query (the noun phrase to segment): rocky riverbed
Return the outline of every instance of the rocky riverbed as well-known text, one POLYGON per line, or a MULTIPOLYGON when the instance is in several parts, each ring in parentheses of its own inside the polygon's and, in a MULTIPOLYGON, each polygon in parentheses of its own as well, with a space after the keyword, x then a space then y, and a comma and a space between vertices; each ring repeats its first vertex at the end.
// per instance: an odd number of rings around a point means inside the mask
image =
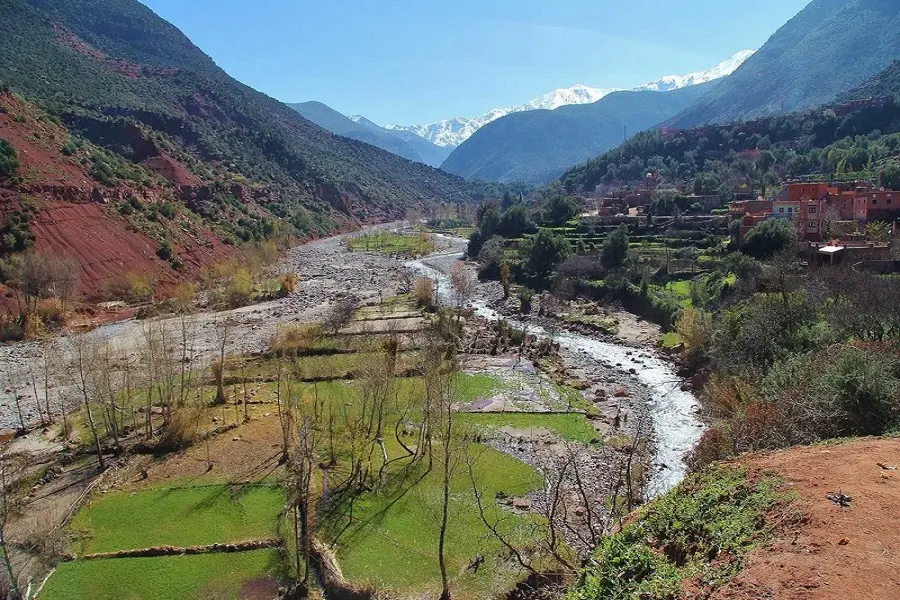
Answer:
MULTIPOLYGON (((409 278, 401 260, 390 255, 346 251, 345 238, 357 234, 348 234, 308 243, 290 250, 275 268, 278 273, 296 272, 300 279, 297 290, 288 297, 228 311, 202 312, 191 316, 187 324, 194 363, 207 364, 217 352, 217 323, 227 319, 230 323, 226 349, 227 354, 251 353, 264 350, 280 326, 289 323, 310 323, 319 321, 333 303, 348 295, 353 295, 364 305, 398 294, 409 278)), ((51 410, 57 414, 64 406, 68 411, 78 406, 80 399, 67 365, 73 353, 72 336, 62 336, 48 340, 0 345, 0 430, 16 429, 23 423, 30 424, 40 421, 37 398, 44 409, 46 402, 44 379, 44 355, 47 351, 53 358, 49 373, 51 410)), ((136 360, 145 340, 145 332, 148 326, 166 329, 173 338, 181 339, 183 323, 178 317, 163 317, 147 320, 133 319, 101 326, 85 335, 92 340, 108 340, 116 355, 136 360)), ((398 228, 399 224, 377 226, 371 229, 398 228)))

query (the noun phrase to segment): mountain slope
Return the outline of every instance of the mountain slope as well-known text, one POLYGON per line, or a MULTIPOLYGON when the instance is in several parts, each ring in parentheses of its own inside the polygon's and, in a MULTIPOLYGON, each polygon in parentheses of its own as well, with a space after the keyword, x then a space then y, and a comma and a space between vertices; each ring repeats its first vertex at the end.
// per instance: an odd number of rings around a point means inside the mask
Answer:
POLYGON ((831 104, 822 108, 740 122, 687 129, 663 128, 643 131, 619 146, 568 171, 562 179, 567 188, 591 190, 599 184, 625 186, 644 181, 648 171, 655 172, 657 185, 663 187, 691 188, 701 174, 705 174, 706 186, 728 197, 737 192, 746 194, 763 193, 766 171, 774 173, 779 180, 809 176, 828 178, 840 176, 856 179, 876 179, 900 159, 900 100, 882 97, 893 95, 900 99, 900 81, 898 63, 893 63, 876 77, 841 97, 844 104, 831 104), (856 101, 878 96, 872 103, 856 101))
POLYGON ((453 147, 443 147, 433 143, 413 132, 404 130, 390 130, 382 127, 364 117, 358 115, 349 117, 361 125, 378 132, 390 134, 403 141, 417 154, 422 158, 421 162, 435 167, 439 167, 452 151, 453 147))
POLYGON ((623 140, 623 135, 635 133, 666 120, 691 104, 716 83, 712 82, 668 92, 640 91, 613 92, 594 104, 566 106, 551 110, 537 110, 510 114, 484 126, 452 153, 442 166, 445 170, 468 178, 503 182, 522 181, 530 183, 544 183, 560 175, 568 168, 615 146, 623 140))
POLYGON ((900 60, 895 60, 886 68, 857 88, 840 96, 838 102, 850 102, 856 100, 885 97, 890 96, 900 99, 900 60))
MULTIPOLYGON (((304 235, 321 234, 357 221, 397 217, 411 205, 469 197, 469 186, 457 177, 408 161, 370 145, 334 135, 301 117, 296 111, 232 79, 180 32, 136 0, 0 0, 0 79, 30 100, 38 101, 63 119, 76 135, 109 149, 126 162, 148 164, 172 161, 203 184, 238 182, 252 188, 250 207, 244 206, 246 221, 283 219, 304 235)), ((209 203, 207 218, 214 220, 224 197, 209 203)), ((172 196, 177 198, 179 181, 172 181, 172 196)))
MULTIPOLYGON (((473 118, 458 117, 427 124, 406 126, 388 125, 387 129, 412 132, 440 146, 454 148, 461 144, 483 126, 508 114, 541 109, 552 110, 563 106, 594 103, 611 93, 624 90, 617 88, 596 88, 583 85, 577 85, 572 87, 554 90, 521 105, 494 109, 473 118)), ((682 75, 667 75, 656 81, 648 83, 633 89, 632 91, 667 91, 707 82, 727 76, 740 66, 747 58, 753 54, 753 50, 743 50, 708 70, 682 75)))
POLYGON ((894 0, 815 0, 776 32, 758 52, 751 57, 719 86, 674 120, 679 127, 689 127, 705 123, 721 123, 811 108, 832 101, 840 94, 857 86, 900 56, 900 4, 894 0))
POLYGON ((321 102, 311 101, 302 103, 291 103, 287 105, 295 110, 305 118, 328 130, 337 135, 347 137, 370 144, 412 161, 424 163, 423 157, 409 144, 391 132, 354 121, 321 102))

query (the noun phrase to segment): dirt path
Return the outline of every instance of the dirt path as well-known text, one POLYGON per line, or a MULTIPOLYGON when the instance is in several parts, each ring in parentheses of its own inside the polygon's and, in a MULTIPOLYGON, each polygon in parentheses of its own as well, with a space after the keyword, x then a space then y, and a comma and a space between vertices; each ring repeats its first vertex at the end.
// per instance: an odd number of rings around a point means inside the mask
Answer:
POLYGON ((801 499, 797 505, 806 517, 800 524, 785 531, 778 541, 769 547, 752 552, 738 577, 712 596, 721 600, 753 600, 766 598, 792 600, 885 600, 900 597, 900 470, 889 469, 900 464, 900 439, 864 439, 844 443, 797 448, 775 453, 751 455, 738 461, 755 471, 775 470, 801 499), (842 507, 825 497, 832 492, 842 492, 853 499, 848 506, 842 507))

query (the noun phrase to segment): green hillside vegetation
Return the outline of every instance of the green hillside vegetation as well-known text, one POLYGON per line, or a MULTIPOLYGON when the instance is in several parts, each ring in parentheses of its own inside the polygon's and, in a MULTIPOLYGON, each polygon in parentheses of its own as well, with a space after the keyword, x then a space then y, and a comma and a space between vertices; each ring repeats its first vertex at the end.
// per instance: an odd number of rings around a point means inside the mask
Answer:
POLYGON ((900 60, 895 60, 885 69, 858 87, 844 94, 838 98, 838 102, 849 102, 862 99, 892 96, 896 99, 900 100, 900 60))
MULTIPOLYGON (((737 191, 762 192, 784 179, 810 175, 879 177, 900 151, 900 103, 891 106, 869 107, 839 116, 837 111, 827 107, 817 110, 733 124, 665 132, 655 129, 642 132, 617 148, 570 170, 562 179, 567 189, 590 188, 602 183, 629 185, 643 181, 647 172, 656 171, 663 182, 692 187, 696 193, 720 193, 726 201, 737 191)), ((880 96, 897 92, 896 65, 847 97, 847 101, 860 97, 870 97, 869 91, 878 91, 880 96)))
POLYGON ((703 590, 711 591, 725 583, 737 573, 747 552, 764 544, 772 535, 771 527, 765 520, 766 513, 777 506, 790 501, 790 496, 778 491, 779 481, 773 477, 756 481, 748 480, 746 472, 735 467, 719 467, 690 477, 675 490, 643 508, 618 532, 604 539, 583 574, 582 579, 566 596, 566 600, 580 600, 640 598, 651 600, 681 597, 685 582, 695 580, 703 590))
POLYGON ((670 92, 631 91, 615 92, 592 104, 567 106, 552 110, 536 110, 511 114, 485 125, 453 152, 442 165, 443 169, 470 179, 507 182, 520 181, 531 183, 544 183, 558 176, 568 168, 619 144, 625 135, 631 135, 666 120, 692 103, 715 84, 709 83, 670 92))
POLYGON ((135 163, 161 151, 178 160, 202 179, 243 181, 270 189, 265 211, 292 222, 301 233, 326 232, 345 220, 402 215, 407 207, 442 201, 461 201, 469 197, 470 187, 462 180, 429 167, 410 162, 372 146, 333 135, 311 123, 285 105, 230 78, 180 32, 137 1, 85 0, 5 0, 0 28, 0 79, 31 101, 38 101, 82 136, 135 163))
POLYGON ((776 32, 763 47, 745 62, 739 69, 692 106, 674 119, 676 126, 688 127, 709 123, 722 123, 807 109, 833 101, 837 96, 857 86, 884 68, 900 54, 900 4, 889 0, 815 0, 776 32))

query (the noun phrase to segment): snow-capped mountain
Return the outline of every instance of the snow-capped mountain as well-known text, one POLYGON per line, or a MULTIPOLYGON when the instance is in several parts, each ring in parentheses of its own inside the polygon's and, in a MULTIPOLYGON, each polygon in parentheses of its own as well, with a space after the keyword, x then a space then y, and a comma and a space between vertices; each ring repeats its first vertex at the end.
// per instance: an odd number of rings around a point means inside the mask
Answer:
POLYGON ((730 75, 750 57, 754 54, 755 50, 743 50, 725 61, 708 70, 684 75, 667 75, 656 81, 634 88, 635 91, 667 91, 704 83, 730 75))
MULTIPOLYGON (((439 146, 452 148, 458 146, 486 124, 512 113, 541 109, 554 109, 567 105, 592 103, 615 91, 621 91, 622 88, 595 88, 579 84, 569 88, 557 89, 521 105, 502 108, 496 108, 476 117, 458 117, 422 125, 401 126, 397 125, 386 125, 387 129, 412 132, 439 146)), ((708 70, 684 75, 667 75, 656 81, 632 88, 636 91, 669 91, 714 80, 729 75, 755 52, 751 50, 744 50, 708 70)), ((354 121, 362 117, 350 116, 354 121)))

